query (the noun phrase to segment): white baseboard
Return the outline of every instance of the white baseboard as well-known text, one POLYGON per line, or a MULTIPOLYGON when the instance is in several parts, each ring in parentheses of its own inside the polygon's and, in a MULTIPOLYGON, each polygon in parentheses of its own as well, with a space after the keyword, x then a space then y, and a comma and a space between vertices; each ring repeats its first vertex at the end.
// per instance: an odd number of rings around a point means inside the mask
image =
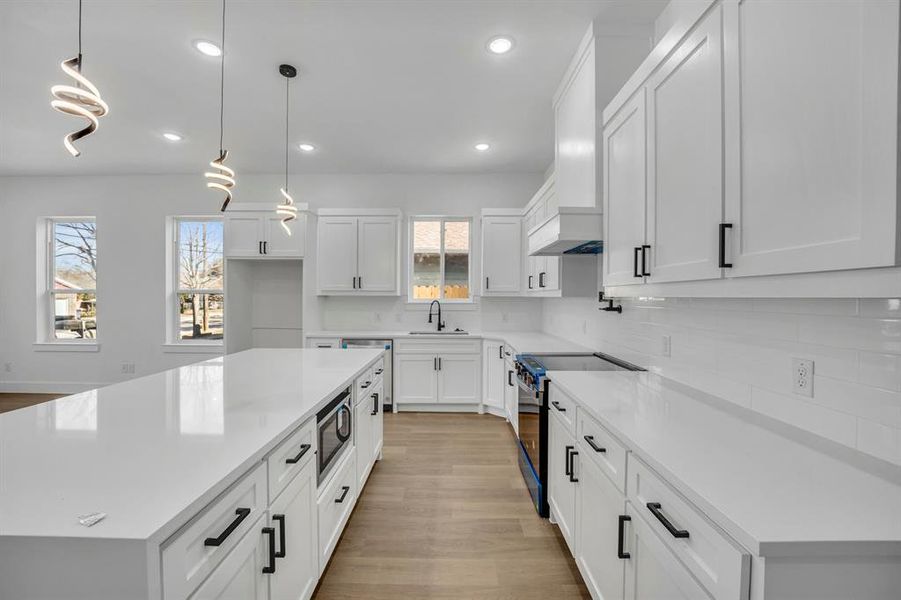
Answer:
POLYGON ((506 420, 506 414, 504 409, 491 406, 487 405, 483 405, 485 414, 486 413, 506 420))
POLYGON ((423 412, 446 413, 479 413, 482 405, 478 404, 396 404, 396 408, 397 412, 423 412))
POLYGON ((0 392, 5 393, 28 393, 69 394, 73 394, 110 385, 110 382, 45 382, 23 381, 2 381, 0 384, 0 392))

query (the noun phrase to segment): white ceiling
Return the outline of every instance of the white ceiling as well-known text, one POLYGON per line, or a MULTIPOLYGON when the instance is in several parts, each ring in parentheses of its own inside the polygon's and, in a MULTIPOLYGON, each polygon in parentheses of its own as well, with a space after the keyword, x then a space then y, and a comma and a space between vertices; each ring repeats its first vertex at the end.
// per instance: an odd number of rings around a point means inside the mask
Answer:
MULTIPOLYGON (((226 44, 225 147, 231 151, 229 163, 241 173, 283 171, 284 81, 276 69, 282 61, 296 65, 300 74, 292 83, 291 172, 367 172, 542 172, 553 158, 552 95, 585 29, 595 16, 610 25, 652 21, 667 0, 406 0, 258 1, 228 0, 226 44), (506 56, 488 54, 485 43, 496 34, 512 34, 517 46, 506 56), (295 148, 303 140, 317 145, 317 151, 306 155, 295 148), (483 155, 472 150, 476 141, 489 141, 492 149, 483 155)), ((59 69, 59 62, 76 54, 77 1, 9 0, 0 3, 0 174, 199 173, 218 151, 219 61, 194 51, 192 40, 219 40, 220 4, 217 0, 84 0, 84 74, 97 85, 111 109, 96 133, 77 143, 83 155, 72 159, 64 149, 60 139, 82 123, 50 109, 50 85, 69 82, 59 69), (166 143, 160 134, 170 129, 186 136, 181 144, 166 143)))

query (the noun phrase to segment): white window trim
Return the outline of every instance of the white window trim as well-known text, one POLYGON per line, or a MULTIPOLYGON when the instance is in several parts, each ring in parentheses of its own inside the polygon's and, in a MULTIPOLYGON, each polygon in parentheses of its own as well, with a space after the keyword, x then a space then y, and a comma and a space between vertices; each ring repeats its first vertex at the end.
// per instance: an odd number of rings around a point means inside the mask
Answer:
POLYGON ((415 305, 430 304, 434 299, 415 299, 413 291, 414 239, 414 223, 418 221, 440 221, 440 259, 439 268, 440 272, 439 295, 438 299, 442 304, 455 305, 474 305, 473 274, 474 262, 473 241, 474 237, 473 232, 474 220, 471 216, 435 215, 416 215, 409 217, 407 230, 408 234, 407 279, 407 304, 415 305), (468 283, 469 297, 465 299, 444 299, 445 254, 444 241, 444 222, 467 222, 469 226, 469 252, 468 283))
POLYGON ((81 216, 62 216, 41 218, 40 230, 44 233, 39 238, 39 267, 43 272, 38 276, 39 296, 44 300, 39 303, 38 314, 37 340, 33 345, 34 351, 87 352, 99 352, 99 319, 95 325, 95 337, 78 339, 56 339, 55 334, 56 325, 55 318, 55 305, 54 298, 57 293, 77 294, 82 293, 94 294, 96 306, 99 296, 96 285, 92 288, 74 289, 58 292, 54 289, 55 269, 55 223, 92 222, 97 223, 96 216, 81 216))
POLYGON ((179 293, 193 292, 201 294, 221 294, 224 298, 226 291, 226 272, 225 250, 223 246, 223 286, 222 290, 214 289, 185 290, 181 288, 179 278, 180 269, 179 238, 179 223, 183 221, 223 221, 223 217, 212 215, 179 215, 167 217, 166 225, 166 237, 168 241, 166 255, 166 333, 162 348, 165 353, 223 354, 227 329, 224 322, 227 308, 223 308, 223 339, 212 341, 204 340, 180 339, 179 335, 180 325, 178 311, 175 309, 179 293))

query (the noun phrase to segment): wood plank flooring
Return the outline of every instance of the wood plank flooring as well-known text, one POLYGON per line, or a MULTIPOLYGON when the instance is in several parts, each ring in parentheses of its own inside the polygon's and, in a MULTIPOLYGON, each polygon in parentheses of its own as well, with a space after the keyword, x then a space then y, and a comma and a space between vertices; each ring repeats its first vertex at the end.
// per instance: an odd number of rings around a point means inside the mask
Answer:
POLYGON ((591 598, 558 530, 535 512, 518 468, 515 441, 506 421, 486 415, 402 413, 385 415, 384 459, 377 463, 313 598, 320 600, 349 599, 508 599, 513 600, 591 598))
POLYGON ((63 394, 44 394, 0 393, 0 413, 22 408, 55 399, 63 396, 63 394))

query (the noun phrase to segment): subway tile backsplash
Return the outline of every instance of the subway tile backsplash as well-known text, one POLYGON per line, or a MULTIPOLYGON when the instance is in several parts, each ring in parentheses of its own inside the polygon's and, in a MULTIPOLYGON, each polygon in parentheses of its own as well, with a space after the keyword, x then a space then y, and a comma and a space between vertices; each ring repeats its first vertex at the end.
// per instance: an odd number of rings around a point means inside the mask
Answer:
POLYGON ((623 314, 601 312, 593 298, 548 299, 543 302, 542 330, 610 353, 707 392, 892 463, 901 465, 901 299, 749 299, 657 298, 623 299, 623 314), (814 397, 793 394, 791 365, 793 357, 814 360, 814 397), (670 353, 665 355, 663 336, 670 336, 670 353))

